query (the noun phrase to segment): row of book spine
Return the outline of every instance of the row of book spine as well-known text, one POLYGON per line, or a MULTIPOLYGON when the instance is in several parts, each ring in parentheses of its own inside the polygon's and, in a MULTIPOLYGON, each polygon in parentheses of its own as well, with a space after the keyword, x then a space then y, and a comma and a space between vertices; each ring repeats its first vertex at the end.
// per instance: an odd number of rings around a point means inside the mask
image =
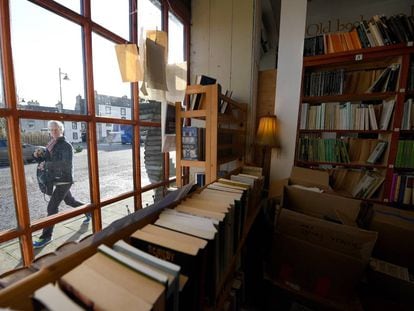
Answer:
POLYGON ((403 130, 410 130, 414 129, 414 114, 413 99, 409 98, 404 104, 403 116, 401 128, 403 130))
POLYGON ((340 139, 334 138, 321 138, 313 136, 304 136, 299 139, 299 153, 298 157, 300 161, 320 162, 343 163, 374 164, 378 163, 383 157, 387 149, 388 143, 387 141, 378 139, 368 139, 348 137, 344 137, 340 139))
POLYGON ((397 153, 396 157, 395 166, 399 168, 414 168, 414 140, 400 140, 398 143, 397 153))
POLYGON ((205 128, 189 126, 182 127, 182 160, 196 160, 201 161, 205 160, 205 128))
POLYGON ((367 93, 390 92, 395 92, 397 87, 397 82, 399 78, 400 64, 394 63, 384 68, 365 70, 354 70, 346 72, 344 69, 323 71, 306 72, 304 77, 303 96, 324 96, 339 95, 351 93, 367 93))
POLYGON ((349 102, 343 103, 335 102, 312 105, 308 103, 301 104, 300 129, 317 130, 388 130, 394 106, 394 100, 384 101, 379 104, 362 103, 364 102, 354 103, 349 102))
POLYGON ((414 17, 403 14, 399 14, 388 17, 381 15, 375 15, 369 20, 365 20, 361 21, 348 32, 339 32, 323 34, 306 38, 304 45, 304 56, 310 56, 327 54, 355 50, 366 48, 391 45, 402 43, 406 43, 414 41, 414 17))
POLYGON ((299 139, 299 152, 298 157, 300 161, 320 162, 343 163, 350 163, 350 161, 346 144, 343 140, 337 139, 324 139, 304 136, 299 139))
POLYGON ((410 174, 402 174, 394 173, 392 179, 390 192, 389 201, 398 205, 410 207, 413 207, 414 203, 414 190, 413 192, 414 184, 414 175, 410 174))
POLYGON ((344 77, 345 73, 344 69, 338 69, 340 70, 328 71, 319 71, 308 73, 310 72, 305 73, 303 90, 304 96, 316 96, 335 95, 339 95, 343 94, 344 77))

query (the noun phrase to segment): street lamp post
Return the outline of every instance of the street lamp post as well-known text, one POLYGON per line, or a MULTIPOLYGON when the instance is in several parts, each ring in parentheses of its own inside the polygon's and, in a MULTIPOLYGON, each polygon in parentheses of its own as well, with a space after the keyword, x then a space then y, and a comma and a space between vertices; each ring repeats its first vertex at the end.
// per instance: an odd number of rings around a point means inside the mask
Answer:
POLYGON ((60 99, 60 104, 63 104, 62 97, 62 84, 61 86, 62 75, 64 76, 63 79, 64 80, 69 80, 68 74, 61 71, 61 69, 59 66, 59 83, 60 99))

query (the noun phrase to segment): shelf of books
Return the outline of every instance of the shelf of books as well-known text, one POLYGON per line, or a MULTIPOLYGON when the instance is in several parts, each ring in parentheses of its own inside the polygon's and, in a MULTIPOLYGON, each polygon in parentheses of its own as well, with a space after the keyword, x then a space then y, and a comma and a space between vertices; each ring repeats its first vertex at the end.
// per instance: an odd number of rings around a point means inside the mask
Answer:
POLYGON ((221 310, 224 305, 232 305, 232 299, 238 295, 238 302, 243 300, 245 282, 250 282, 243 278, 243 250, 247 247, 246 240, 261 208, 261 194, 263 183, 261 168, 245 166, 227 179, 219 179, 201 189, 189 184, 170 193, 160 202, 131 214, 114 222, 100 232, 80 242, 73 242, 67 247, 60 248, 36 261, 31 265, 0 276, 0 307, 16 310, 172 310, 221 310), (236 288, 232 286, 235 282, 241 285, 236 288))
POLYGON ((180 103, 176 104, 176 126, 176 146, 179 151, 176 155, 176 167, 177 185, 180 186, 185 183, 183 178, 179 178, 178 176, 188 177, 185 168, 197 168, 203 170, 196 172, 197 176, 204 174, 203 183, 206 184, 210 183, 217 178, 220 165, 234 161, 237 168, 243 163, 245 148, 247 109, 246 104, 239 103, 233 99, 229 97, 229 91, 225 95, 221 94, 221 90, 219 84, 200 85, 189 85, 186 92, 190 99, 189 110, 184 110, 180 103))
POLYGON ((375 16, 370 20, 361 22, 348 32, 331 33, 305 39, 303 74, 295 160, 295 165, 329 170, 334 190, 352 197, 388 203, 404 208, 413 208, 414 154, 414 114, 412 101, 414 96, 414 35, 412 31, 413 19, 401 14, 392 17, 375 16))

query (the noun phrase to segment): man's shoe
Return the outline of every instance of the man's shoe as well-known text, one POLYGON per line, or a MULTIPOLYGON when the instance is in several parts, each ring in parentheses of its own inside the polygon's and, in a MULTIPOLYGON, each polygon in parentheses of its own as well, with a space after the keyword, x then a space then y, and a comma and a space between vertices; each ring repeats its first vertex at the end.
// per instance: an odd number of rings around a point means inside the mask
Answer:
POLYGON ((50 238, 40 238, 36 241, 33 242, 33 247, 34 249, 41 248, 48 244, 52 241, 52 240, 51 236, 50 238))
POLYGON ((91 213, 86 213, 85 216, 85 220, 84 218, 83 224, 89 224, 91 220, 91 213))

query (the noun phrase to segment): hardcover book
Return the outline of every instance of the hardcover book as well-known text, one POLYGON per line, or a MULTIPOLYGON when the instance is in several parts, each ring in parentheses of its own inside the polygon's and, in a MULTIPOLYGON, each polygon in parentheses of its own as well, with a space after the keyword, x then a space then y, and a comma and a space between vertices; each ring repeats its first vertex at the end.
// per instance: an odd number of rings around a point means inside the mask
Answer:
POLYGON ((207 241, 203 239, 153 225, 149 224, 133 233, 130 237, 131 241, 131 245, 161 259, 171 262, 181 267, 182 273, 188 277, 188 281, 184 289, 183 298, 179 300, 180 310, 191 310, 198 309, 194 306, 199 306, 201 302, 201 297, 204 297, 203 279, 205 275, 205 249, 207 245, 207 241))
POLYGON ((100 252, 97 253, 63 276, 59 281, 60 286, 81 301, 85 307, 93 309, 110 310, 165 310, 165 286, 149 278, 136 269, 121 263, 115 259, 100 252))
MULTIPOLYGON (((205 75, 197 75, 195 84, 206 85, 216 84, 216 79, 205 75)), ((192 94, 190 108, 192 110, 197 110, 201 107, 201 103, 203 99, 203 94, 194 94, 193 96, 192 94)))
POLYGON ((199 141, 198 132, 199 132, 197 127, 193 127, 187 126, 182 128, 182 159, 185 160, 198 160, 199 158, 199 141))

